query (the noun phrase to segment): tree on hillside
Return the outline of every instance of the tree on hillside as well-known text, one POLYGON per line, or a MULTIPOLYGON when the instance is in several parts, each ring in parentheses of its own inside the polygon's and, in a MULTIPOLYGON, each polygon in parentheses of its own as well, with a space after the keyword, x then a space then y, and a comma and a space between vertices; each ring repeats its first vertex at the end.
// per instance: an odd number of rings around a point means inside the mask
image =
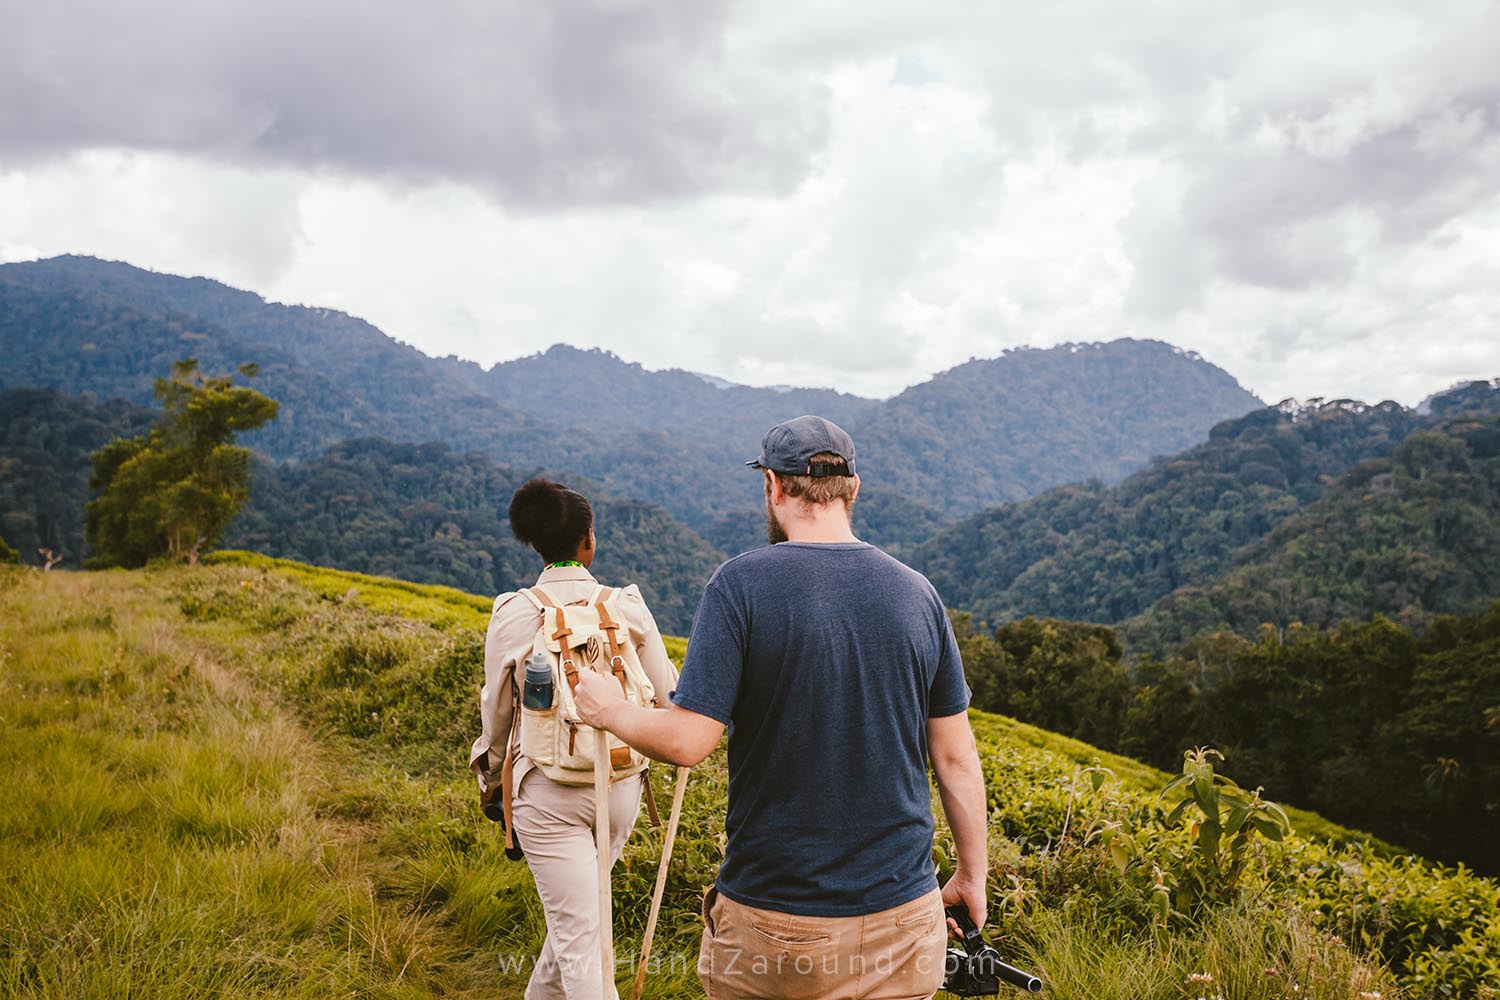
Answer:
MULTIPOLYGON (((205 548, 210 547, 249 495, 249 451, 234 444, 236 434, 260 427, 277 416, 278 403, 249 387, 233 385, 232 376, 208 377, 199 372, 197 359, 186 358, 173 364, 171 378, 157 378, 154 393, 166 412, 147 435, 113 440, 92 454, 90 488, 100 494, 86 505, 85 536, 91 551, 90 567, 118 566, 137 567, 158 558, 194 563, 205 548)), ((248 363, 237 370, 247 379, 258 374, 257 366, 248 363)))
POLYGON ((12 564, 20 562, 20 556, 19 552, 8 544, 3 537, 0 537, 0 564, 12 564))

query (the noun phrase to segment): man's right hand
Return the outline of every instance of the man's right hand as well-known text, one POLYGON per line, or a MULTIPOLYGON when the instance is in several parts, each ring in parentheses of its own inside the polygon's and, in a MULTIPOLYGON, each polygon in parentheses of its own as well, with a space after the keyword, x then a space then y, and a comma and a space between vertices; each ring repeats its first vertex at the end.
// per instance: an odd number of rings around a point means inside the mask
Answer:
POLYGON ((620 684, 612 676, 608 677, 592 670, 580 670, 573 694, 580 721, 596 729, 610 730, 609 713, 618 705, 626 704, 620 684))
MULTIPOLYGON (((987 912, 986 886, 983 878, 977 879, 970 878, 964 872, 958 872, 943 886, 941 894, 943 906, 947 907, 959 903, 965 905, 976 927, 982 929, 985 923, 987 912)), ((956 922, 949 917, 947 921, 950 937, 961 940, 963 936, 956 922)))

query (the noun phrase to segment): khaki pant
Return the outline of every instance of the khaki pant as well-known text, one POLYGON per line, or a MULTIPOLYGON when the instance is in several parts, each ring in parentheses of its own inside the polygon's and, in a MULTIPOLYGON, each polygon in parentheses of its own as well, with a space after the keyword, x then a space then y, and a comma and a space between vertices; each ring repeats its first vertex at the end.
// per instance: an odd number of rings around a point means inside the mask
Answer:
MULTIPOLYGON (((557 784, 535 769, 524 774, 513 801, 513 821, 544 908, 547 936, 525 991, 525 1000, 616 1000, 617 992, 601 999, 598 863, 593 828, 595 816, 594 788, 557 784)), ((634 826, 643 787, 640 775, 614 781, 610 791, 610 861, 612 866, 634 826)))
POLYGON ((881 912, 855 917, 803 917, 755 908, 731 900, 710 887, 703 901, 704 932, 700 949, 699 976, 709 1000, 737 998, 784 998, 788 1000, 871 1000, 891 998, 926 1000, 934 995, 943 982, 947 932, 939 890, 881 912))

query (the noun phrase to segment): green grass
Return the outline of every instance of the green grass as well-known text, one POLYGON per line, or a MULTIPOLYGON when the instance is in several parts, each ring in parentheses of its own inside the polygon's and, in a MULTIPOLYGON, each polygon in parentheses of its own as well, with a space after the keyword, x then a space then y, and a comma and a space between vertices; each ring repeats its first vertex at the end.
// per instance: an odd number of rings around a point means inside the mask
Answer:
POLYGON ((353 603, 374 611, 408 616, 439 628, 465 627, 482 629, 486 626, 492 609, 493 597, 483 597, 445 586, 413 583, 407 581, 315 566, 238 550, 226 550, 210 554, 205 560, 207 565, 230 566, 274 572, 297 582, 326 600, 353 603))
MULTIPOLYGON (((499 947, 476 948, 437 914, 425 912, 399 891, 404 860, 451 835, 432 819, 441 811, 469 819, 471 805, 439 782, 405 775, 310 731, 263 677, 246 668, 262 651, 234 628, 186 628, 165 574, 9 574, 0 644, 0 753, 9 764, 8 805, 0 819, 0 995, 37 997, 340 996, 494 996, 493 983, 504 980, 499 947)), ((519 887, 520 872, 507 872, 507 886, 519 887)))
MULTIPOLYGON (((81 574, 0 571, 0 752, 9 763, 8 806, 0 818, 0 995, 34 997, 502 997, 519 995, 544 929, 526 866, 504 860, 496 827, 481 818, 464 760, 475 729, 488 598, 231 552, 200 568, 81 574)), ((1153 799, 1166 774, 1011 720, 973 712, 991 798, 992 921, 1004 951, 1048 979, 1050 996, 1099 998, 1492 996, 1499 983, 1500 888, 1471 874, 1438 869, 1304 813, 1292 842, 1257 848, 1255 871, 1233 904, 1193 917, 1154 918, 1148 904, 1157 870, 1186 848, 1188 831, 1164 828, 1153 799), (1133 829, 1139 852, 1118 867, 1103 846, 1105 833, 1133 829), (1112 773, 1098 790, 1080 775, 1096 763, 1112 773)), ((722 748, 691 776, 647 993, 653 997, 697 997, 698 898, 722 858, 725 781, 722 748)), ((614 874, 617 952, 635 953, 654 879, 660 835, 640 821, 614 874)), ((668 768, 652 770, 662 808, 671 800, 668 768)), ((939 865, 952 846, 939 823, 939 865)))

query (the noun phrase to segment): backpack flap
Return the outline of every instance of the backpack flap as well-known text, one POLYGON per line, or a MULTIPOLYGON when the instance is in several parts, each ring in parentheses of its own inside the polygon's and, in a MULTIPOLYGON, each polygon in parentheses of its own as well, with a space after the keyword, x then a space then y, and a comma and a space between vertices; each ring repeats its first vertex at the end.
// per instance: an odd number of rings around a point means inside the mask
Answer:
MULTIPOLYGON (((556 680, 560 682, 557 688, 560 695, 566 681, 566 704, 572 713, 572 696, 577 687, 578 671, 582 666, 581 658, 574 649, 586 645, 590 631, 579 613, 586 609, 574 608, 570 613, 561 607, 553 606, 543 609, 542 622, 539 638, 544 648, 553 654, 560 676, 556 680)), ((596 619, 593 631, 598 630, 596 619)))

